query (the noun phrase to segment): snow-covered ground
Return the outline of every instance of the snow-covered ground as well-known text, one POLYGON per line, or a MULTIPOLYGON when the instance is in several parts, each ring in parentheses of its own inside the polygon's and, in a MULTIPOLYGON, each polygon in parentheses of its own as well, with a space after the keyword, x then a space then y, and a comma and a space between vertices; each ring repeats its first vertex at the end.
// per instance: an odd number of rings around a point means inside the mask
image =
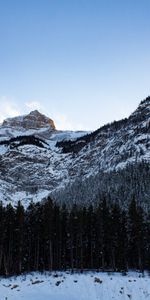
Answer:
POLYGON ((119 300, 130 300, 150 300, 150 278, 147 274, 143 275, 139 273, 128 273, 128 275, 124 276, 120 274, 94 273, 90 272, 83 274, 76 274, 72 275, 67 273, 57 273, 48 274, 50 273, 42 274, 36 273, 32 274, 24 275, 17 277, 12 277, 7 279, 1 278, 0 281, 0 300, 22 300, 20 299, 29 300, 112 300, 110 299, 119 300))

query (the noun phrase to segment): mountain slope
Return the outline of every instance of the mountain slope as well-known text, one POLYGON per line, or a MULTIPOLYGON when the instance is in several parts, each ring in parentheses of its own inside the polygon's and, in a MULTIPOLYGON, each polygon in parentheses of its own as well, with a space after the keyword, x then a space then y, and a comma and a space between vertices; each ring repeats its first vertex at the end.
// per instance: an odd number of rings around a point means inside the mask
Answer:
MULTIPOLYGON (((126 170, 129 165, 136 165, 144 161, 149 167, 150 155, 150 97, 149 97, 141 102, 136 111, 127 119, 111 123, 104 126, 92 133, 78 132, 65 132, 57 131, 53 121, 36 111, 32 112, 28 116, 14 118, 4 121, 0 128, 0 193, 2 201, 13 201, 13 203, 21 199, 24 203, 28 204, 30 200, 36 201, 42 199, 52 192, 56 199, 62 200, 62 196, 67 199, 65 191, 75 190, 72 193, 72 199, 81 197, 82 189, 80 189, 80 194, 77 193, 76 182, 80 181, 80 187, 83 187, 86 182, 100 175, 105 177, 105 173, 111 176, 120 170, 126 170)), ((92 202, 95 196, 91 194, 90 198, 92 202)), ((85 192, 85 203, 88 196, 85 192)), ((107 193, 107 190, 102 191, 107 193)))

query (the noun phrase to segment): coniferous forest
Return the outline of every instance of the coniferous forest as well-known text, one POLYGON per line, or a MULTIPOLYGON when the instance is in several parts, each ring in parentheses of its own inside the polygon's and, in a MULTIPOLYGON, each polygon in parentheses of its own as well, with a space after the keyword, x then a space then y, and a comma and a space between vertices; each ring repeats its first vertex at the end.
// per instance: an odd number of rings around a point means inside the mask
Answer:
POLYGON ((25 211, 20 201, 15 209, 10 204, 5 207, 0 204, 0 274, 8 276, 14 274, 19 274, 23 272, 51 270, 69 270, 73 271, 77 270, 82 272, 85 269, 108 271, 108 270, 125 272, 130 269, 139 270, 150 269, 150 213, 145 214, 142 208, 137 205, 135 199, 130 202, 129 207, 125 210, 121 209, 118 204, 108 205, 106 200, 101 201, 97 207, 90 206, 88 207, 81 207, 74 205, 70 210, 64 205, 60 207, 49 198, 44 203, 31 203, 25 211))

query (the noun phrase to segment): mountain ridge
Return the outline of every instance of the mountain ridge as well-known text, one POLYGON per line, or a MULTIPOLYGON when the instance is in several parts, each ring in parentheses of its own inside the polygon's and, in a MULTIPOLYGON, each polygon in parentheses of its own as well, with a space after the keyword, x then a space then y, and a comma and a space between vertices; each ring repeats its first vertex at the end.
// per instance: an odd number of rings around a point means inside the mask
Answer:
MULTIPOLYGON (((81 199, 81 187, 80 189, 80 195, 77 190, 77 186, 76 182, 80 181, 80 186, 84 186, 90 177, 97 178, 98 174, 102 174, 114 172, 118 172, 118 170, 125 170, 128 165, 134 165, 143 162, 149 165, 150 159, 150 97, 147 97, 128 118, 110 123, 103 126, 91 133, 79 132, 59 131, 47 123, 50 119, 44 116, 45 126, 43 126, 43 122, 36 127, 37 121, 33 118, 35 122, 34 125, 29 119, 29 124, 24 125, 24 120, 21 116, 19 122, 23 122, 23 126, 16 124, 12 127, 15 118, 9 119, 0 126, 0 194, 1 200, 5 203, 11 202, 14 203, 21 199, 27 205, 31 200, 38 201, 44 199, 51 193, 56 200, 62 201, 62 197, 68 199, 65 190, 72 195, 72 201, 77 201, 77 197, 81 199), (76 191, 72 192, 68 192, 68 186, 73 189, 76 185, 76 191)), ((34 117, 40 114, 36 111, 29 113, 29 116, 34 115, 34 117)), ((98 191, 93 190, 93 196, 90 201, 94 201, 95 196, 98 191)), ((85 203, 88 195, 85 193, 85 203)))

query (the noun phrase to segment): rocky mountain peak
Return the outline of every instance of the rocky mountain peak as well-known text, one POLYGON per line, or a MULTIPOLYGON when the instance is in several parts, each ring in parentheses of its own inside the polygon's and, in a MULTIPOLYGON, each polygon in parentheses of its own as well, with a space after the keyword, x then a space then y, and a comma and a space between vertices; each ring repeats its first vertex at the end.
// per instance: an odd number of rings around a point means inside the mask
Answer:
POLYGON ((13 118, 9 118, 5 120, 4 121, 2 125, 2 126, 13 127, 17 127, 27 129, 39 129, 45 127, 50 127, 52 131, 53 130, 56 130, 55 125, 53 120, 42 114, 37 110, 33 110, 35 111, 32 111, 28 114, 27 115, 19 116, 13 118))

